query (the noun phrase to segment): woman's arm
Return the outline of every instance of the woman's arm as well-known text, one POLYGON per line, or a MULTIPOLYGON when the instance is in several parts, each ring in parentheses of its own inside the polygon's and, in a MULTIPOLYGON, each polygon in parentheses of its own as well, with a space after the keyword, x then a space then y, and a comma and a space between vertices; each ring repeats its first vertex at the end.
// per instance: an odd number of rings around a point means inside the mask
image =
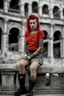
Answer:
POLYGON ((31 58, 38 54, 40 51, 42 53, 44 49, 43 48, 43 38, 40 38, 39 41, 39 48, 30 56, 31 58))

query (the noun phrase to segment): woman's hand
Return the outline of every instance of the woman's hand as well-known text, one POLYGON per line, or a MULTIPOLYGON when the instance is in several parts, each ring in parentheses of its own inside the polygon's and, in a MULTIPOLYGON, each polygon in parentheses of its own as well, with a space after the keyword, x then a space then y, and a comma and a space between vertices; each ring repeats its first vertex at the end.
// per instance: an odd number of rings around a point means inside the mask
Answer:
POLYGON ((30 55, 29 57, 26 53, 22 58, 22 59, 29 60, 30 59, 30 55))

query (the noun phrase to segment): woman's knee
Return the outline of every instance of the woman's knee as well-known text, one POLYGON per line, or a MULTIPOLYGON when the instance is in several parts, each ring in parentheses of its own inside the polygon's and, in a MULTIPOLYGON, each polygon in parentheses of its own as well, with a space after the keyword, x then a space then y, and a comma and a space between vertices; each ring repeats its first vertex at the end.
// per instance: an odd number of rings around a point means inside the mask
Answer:
POLYGON ((19 63, 20 64, 26 66, 24 65, 28 65, 29 61, 28 63, 28 60, 21 59, 19 63))
POLYGON ((25 61, 23 60, 22 59, 19 63, 19 67, 23 69, 23 67, 24 69, 26 65, 27 65, 25 61))
POLYGON ((20 61, 19 64, 20 69, 21 68, 25 67, 24 63, 20 61))
POLYGON ((21 74, 25 74, 26 70, 25 68, 27 64, 24 60, 21 60, 19 63, 19 71, 21 74))

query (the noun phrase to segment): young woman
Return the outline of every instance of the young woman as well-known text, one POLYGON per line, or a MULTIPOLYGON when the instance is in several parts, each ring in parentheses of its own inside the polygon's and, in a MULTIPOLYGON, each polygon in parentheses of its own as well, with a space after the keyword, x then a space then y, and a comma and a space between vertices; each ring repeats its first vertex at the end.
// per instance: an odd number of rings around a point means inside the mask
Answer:
POLYGON ((25 34, 25 39, 26 43, 25 46, 27 44, 26 54, 24 55, 20 61, 19 68, 19 75, 18 76, 20 87, 17 91, 16 93, 15 91, 15 96, 17 96, 27 93, 27 96, 33 96, 33 91, 32 93, 33 89, 33 88, 37 78, 37 70, 40 66, 41 65, 43 64, 43 55, 42 57, 43 51, 43 42, 44 32, 40 30, 40 25, 38 17, 33 14, 31 14, 27 19, 26 25, 27 29, 26 33, 25 34), (30 70, 29 85, 28 89, 26 92, 25 81, 26 67, 28 65, 30 65, 30 70))

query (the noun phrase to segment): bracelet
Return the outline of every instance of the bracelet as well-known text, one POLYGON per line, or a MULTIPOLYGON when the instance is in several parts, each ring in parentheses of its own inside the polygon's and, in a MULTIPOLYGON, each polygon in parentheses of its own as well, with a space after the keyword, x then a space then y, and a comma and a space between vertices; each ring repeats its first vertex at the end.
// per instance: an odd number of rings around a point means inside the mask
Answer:
POLYGON ((35 55, 33 54, 29 57, 32 59, 35 55))

